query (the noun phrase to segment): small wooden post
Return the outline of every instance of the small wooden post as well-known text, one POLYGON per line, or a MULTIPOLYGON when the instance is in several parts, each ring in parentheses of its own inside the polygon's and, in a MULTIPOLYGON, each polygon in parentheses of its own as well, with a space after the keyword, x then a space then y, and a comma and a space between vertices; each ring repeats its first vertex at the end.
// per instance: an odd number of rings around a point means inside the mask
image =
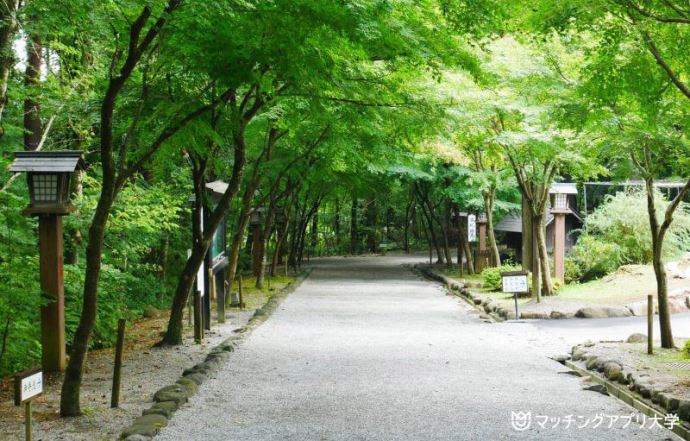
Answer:
POLYGON ((123 353, 126 319, 120 319, 118 322, 118 326, 116 347, 112 387, 111 398, 111 408, 115 408, 119 407, 119 403, 121 379, 121 374, 123 353))
POLYGON ((194 339, 197 344, 201 344, 203 340, 203 330, 202 309, 202 305, 200 292, 198 290, 194 290, 194 339))
POLYGON ((25 403, 25 437, 26 441, 32 441, 32 400, 30 400, 25 403))
POLYGON ((654 312, 653 299, 653 295, 648 295, 647 315, 648 345, 648 354, 653 354, 653 320, 654 312))
POLYGON ((239 297, 240 309, 244 309, 245 306, 243 296, 243 282, 242 276, 241 272, 238 276, 238 289, 239 297))

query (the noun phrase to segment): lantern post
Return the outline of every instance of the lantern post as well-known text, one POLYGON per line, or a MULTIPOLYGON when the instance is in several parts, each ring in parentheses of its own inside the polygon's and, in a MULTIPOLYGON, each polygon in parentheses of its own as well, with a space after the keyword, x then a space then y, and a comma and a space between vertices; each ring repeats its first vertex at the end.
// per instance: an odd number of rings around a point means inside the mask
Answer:
POLYGON ((553 184, 551 189, 552 201, 552 207, 551 212, 554 217, 553 240, 554 272, 554 276, 562 282, 564 281, 565 271, 565 260, 566 218, 567 214, 571 212, 569 205, 568 198, 570 194, 577 194, 577 190, 575 184, 565 183, 553 184))
POLYGON ((24 210, 24 214, 38 217, 39 229, 40 275, 40 284, 43 300, 41 308, 41 326, 42 364, 44 372, 55 372, 64 371, 66 364, 64 299, 63 246, 63 238, 62 217, 74 211, 75 207, 70 204, 70 183, 73 173, 83 167, 82 151, 23 151, 15 153, 15 159, 9 171, 26 173, 30 196, 30 205, 24 210))

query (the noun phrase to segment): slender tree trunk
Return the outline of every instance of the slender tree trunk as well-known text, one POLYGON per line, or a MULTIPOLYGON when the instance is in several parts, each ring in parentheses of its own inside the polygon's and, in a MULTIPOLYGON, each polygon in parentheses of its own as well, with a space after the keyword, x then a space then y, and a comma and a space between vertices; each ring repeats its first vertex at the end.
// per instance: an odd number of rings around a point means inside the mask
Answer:
POLYGON ((452 254, 450 244, 450 237, 451 215, 451 205, 449 201, 446 201, 444 204, 442 227, 443 241, 446 264, 449 268, 452 267, 452 254))
POLYGON ((336 197, 335 202, 334 227, 335 243, 338 252, 340 251, 341 237, 340 238, 341 231, 341 227, 340 208, 341 210, 340 203, 340 199, 336 197))
POLYGON ((367 230, 367 251, 371 253, 377 253, 377 241, 376 232, 377 214, 378 216, 377 209, 376 200, 372 199, 366 204, 365 215, 367 230))
POLYGON ((522 222, 522 247, 521 245, 522 266, 523 270, 531 272, 532 270, 534 257, 533 256, 533 242, 534 244, 533 231, 531 210, 527 198, 522 194, 522 208, 521 212, 522 222))
POLYGON ((80 392, 82 377, 90 336, 94 326, 97 314, 97 293, 101 267, 101 258, 106 225, 115 196, 113 183, 104 181, 100 196, 88 234, 88 244, 86 250, 86 265, 83 295, 83 303, 80 321, 75 334, 67 367, 62 387, 60 412, 63 417, 76 416, 81 415, 80 400, 80 392))
POLYGON ((493 190, 484 196, 485 206, 485 211, 487 218, 487 233, 489 241, 489 246, 491 254, 491 265, 496 267, 501 265, 501 260, 495 235, 493 214, 495 198, 495 190, 493 190))
POLYGON ((672 333, 670 312, 668 301, 668 292, 667 275, 665 265, 663 261, 663 243, 666 230, 661 228, 657 217, 654 189, 654 182, 652 178, 647 177, 645 180, 647 197, 647 203, 648 213, 652 238, 653 252, 653 264, 657 285, 657 297, 661 342, 663 348, 674 348, 674 341, 672 333))
POLYGON ((358 201, 356 197, 353 197, 352 201, 351 210, 350 240, 350 254, 355 255, 359 253, 359 245, 358 216, 358 201))
POLYGON ((42 134, 40 115, 40 105, 37 100, 37 88, 39 83, 42 63, 42 46, 40 38, 35 35, 30 35, 27 39, 27 62, 25 74, 25 84, 28 90, 28 94, 24 101, 24 146, 25 150, 36 150, 39 146, 42 134))
POLYGON ((542 282, 542 288, 541 292, 546 295, 553 295, 553 284, 551 274, 548 254, 546 246, 544 220, 544 216, 542 212, 539 216, 534 216, 532 221, 534 225, 539 225, 535 230, 537 247, 539 256, 539 260, 542 282))
POLYGON ((16 17, 18 4, 17 0, 3 0, 0 4, 0 23, 4 24, 0 28, 0 140, 5 133, 1 124, 4 109, 8 101, 7 92, 10 75, 15 63, 13 48, 14 39, 18 30, 18 23, 16 17))

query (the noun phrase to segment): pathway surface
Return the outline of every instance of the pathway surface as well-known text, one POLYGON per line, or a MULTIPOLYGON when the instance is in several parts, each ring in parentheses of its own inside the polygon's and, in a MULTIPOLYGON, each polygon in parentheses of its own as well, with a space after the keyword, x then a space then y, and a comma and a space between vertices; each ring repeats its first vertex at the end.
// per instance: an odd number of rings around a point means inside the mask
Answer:
POLYGON ((624 429, 627 420, 620 419, 609 429, 612 418, 629 416, 633 410, 613 398, 582 389, 581 380, 564 373, 565 368, 546 357, 556 351, 564 352, 578 331, 556 329, 552 332, 534 323, 484 324, 473 309, 453 297, 447 296, 437 285, 420 279, 401 266, 405 257, 321 259, 309 279, 286 299, 270 319, 253 332, 214 379, 207 382, 187 407, 181 409, 156 440, 244 440, 500 440, 504 439, 593 440, 651 440, 676 439, 666 430, 641 428, 634 422, 624 429), (511 412, 531 412, 531 423, 526 431, 515 430, 511 423, 511 412), (542 429, 543 417, 551 418, 542 429), (577 429, 589 419, 587 428, 577 429))

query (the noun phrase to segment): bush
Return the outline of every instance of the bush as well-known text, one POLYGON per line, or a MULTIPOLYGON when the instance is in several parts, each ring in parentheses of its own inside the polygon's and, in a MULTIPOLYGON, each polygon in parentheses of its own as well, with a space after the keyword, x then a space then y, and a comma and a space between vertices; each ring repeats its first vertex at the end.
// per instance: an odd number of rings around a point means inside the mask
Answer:
MULTIPOLYGON (((652 245, 647 207, 646 192, 643 188, 618 192, 614 195, 607 196, 605 200, 588 218, 576 245, 566 259, 566 283, 585 281, 600 278, 614 271, 622 265, 629 264, 649 264, 652 259, 652 245)), ((670 259, 679 257, 690 248, 690 215, 685 204, 680 204, 674 216, 674 220, 664 242, 664 257, 670 259)), ((657 191, 655 195, 658 211, 658 218, 662 219, 669 202, 661 192, 657 191)))
POLYGON ((484 269, 481 274, 483 281, 484 287, 492 291, 500 291, 502 288, 502 282, 501 273, 504 272, 517 271, 521 270, 521 266, 511 265, 503 265, 503 266, 484 269))
POLYGON ((618 244, 606 242, 591 235, 583 234, 579 239, 577 244, 566 259, 565 264, 565 279, 566 283, 570 283, 580 281, 586 281, 600 278, 616 270, 622 263, 622 250, 618 244))
POLYGON ((686 341, 682 349, 683 356, 686 358, 690 358, 690 339, 686 341))

